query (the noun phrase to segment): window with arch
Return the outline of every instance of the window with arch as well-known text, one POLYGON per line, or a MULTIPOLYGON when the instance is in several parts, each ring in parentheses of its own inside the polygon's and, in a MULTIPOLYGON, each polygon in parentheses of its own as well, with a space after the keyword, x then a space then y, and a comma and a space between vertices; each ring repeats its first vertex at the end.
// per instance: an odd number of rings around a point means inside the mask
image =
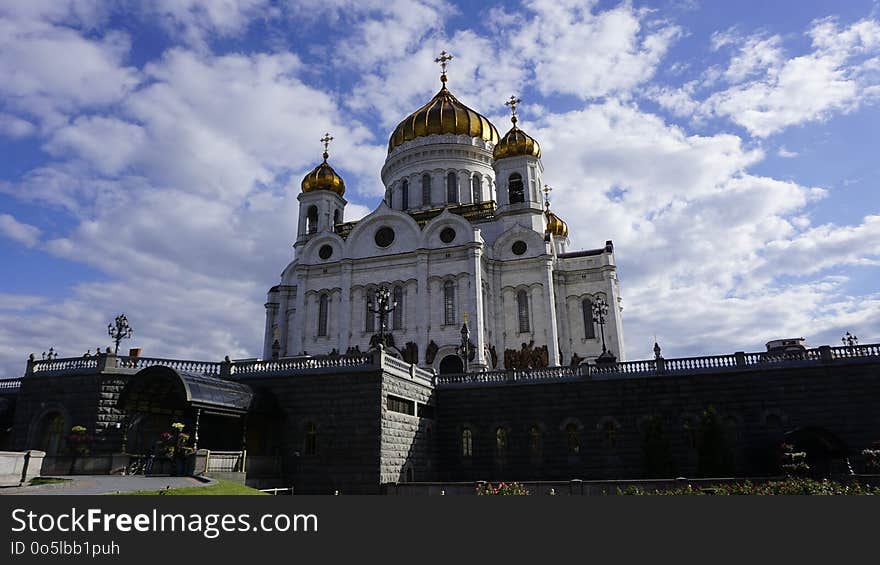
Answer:
POLYGON ((403 180, 401 188, 401 209, 406 211, 409 207, 409 184, 407 180, 403 180))
POLYGON ((464 428, 461 435, 461 453, 463 457, 472 457, 473 453, 473 436, 472 431, 468 428, 464 428))
POLYGON ((397 330, 402 329, 403 325, 404 299, 403 286, 398 285, 393 288, 392 295, 392 301, 397 304, 392 312, 392 329, 397 330))
POLYGON ((317 206, 311 205, 307 210, 307 234, 313 234, 317 232, 318 216, 318 210, 317 206))
POLYGON ((529 449, 531 457, 540 457, 542 453, 542 434, 541 429, 536 425, 532 425, 529 430, 529 449))
POLYGON ((429 173, 423 174, 421 179, 422 197, 422 205, 426 206, 431 204, 431 177, 429 173))
POLYGON ((481 179, 480 175, 474 174, 471 181, 472 189, 472 202, 475 203, 481 202, 482 198, 481 191, 481 179))
POLYGON ((507 434, 507 430, 502 427, 497 427, 495 434, 495 441, 496 455, 499 459, 505 457, 507 448, 508 439, 507 434))
POLYGON ((394 205, 393 203, 394 199, 394 197, 393 199, 394 191, 393 187, 387 190, 387 201, 389 208, 393 209, 394 205))
POLYGON ((453 172, 448 172, 447 177, 446 189, 447 195, 447 203, 458 203, 459 197, 459 182, 457 173, 453 172))
POLYGON ((365 294, 364 308, 365 322, 364 327, 366 332, 371 332, 375 331, 375 314, 371 311, 370 304, 373 300, 375 291, 373 289, 369 289, 365 294))
POLYGON ((323 294, 319 296, 318 311, 318 315, 317 336, 327 336, 329 307, 329 295, 323 294))
POLYGON ((596 337, 595 328, 595 324, 593 318, 593 303, 588 297, 582 301, 582 309, 585 338, 588 339, 593 339, 596 337))
POLYGON ((518 291, 516 297, 519 329, 519 333, 528 333, 530 330, 529 307, 528 300, 528 294, 526 290, 523 289, 518 291))
POLYGON ((452 280, 446 280, 443 285, 444 317, 444 324, 449 325, 456 323, 455 309, 455 282, 452 280))
POLYGON ((518 173, 512 173, 508 178, 508 191, 510 204, 525 202, 524 186, 522 176, 518 173))
POLYGON ((580 441, 579 430, 577 424, 571 422, 566 425, 564 431, 568 455, 578 455, 580 451, 580 441))
POLYGON ((308 456, 316 455, 318 451, 318 436, 317 427, 314 422, 308 422, 305 427, 304 454, 308 456))
POLYGON ((334 224, 338 224, 342 222, 342 220, 341 211, 338 209, 334 211, 334 224))

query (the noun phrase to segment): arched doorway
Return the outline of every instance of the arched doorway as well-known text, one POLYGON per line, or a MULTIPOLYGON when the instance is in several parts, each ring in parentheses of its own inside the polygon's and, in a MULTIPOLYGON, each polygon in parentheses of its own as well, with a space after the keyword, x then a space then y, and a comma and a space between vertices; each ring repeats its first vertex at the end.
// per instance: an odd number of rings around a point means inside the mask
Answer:
POLYGON ((56 455, 61 452, 64 437, 65 423, 63 415, 59 412, 50 412, 41 419, 39 430, 39 441, 40 449, 48 455, 56 455))
POLYGON ((464 372, 464 369, 462 361, 460 357, 456 355, 446 355, 441 361, 439 367, 439 374, 455 374, 464 372))
POLYGON ((849 470, 848 458, 849 454, 849 447, 837 435, 824 428, 818 427, 802 427, 785 434, 785 442, 793 445, 795 450, 805 452, 811 475, 815 478, 826 478, 836 474, 848 474, 849 470))

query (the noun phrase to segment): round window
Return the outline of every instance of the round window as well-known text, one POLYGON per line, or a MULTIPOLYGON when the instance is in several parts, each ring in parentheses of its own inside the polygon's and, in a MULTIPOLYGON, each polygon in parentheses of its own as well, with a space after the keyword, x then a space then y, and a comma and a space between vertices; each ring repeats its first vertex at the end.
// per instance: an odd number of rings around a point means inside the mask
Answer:
POLYGON ((446 243, 450 243, 456 238, 456 233, 454 229, 450 227, 445 227, 440 233, 440 238, 442 242, 446 243))
POLYGON ((380 247, 387 247, 391 245, 394 241, 395 237, 395 233, 393 229, 389 227, 383 227, 376 231, 375 236, 375 243, 380 247))
POLYGON ((523 255, 527 250, 527 246, 525 242, 520 240, 515 242, 512 246, 512 252, 516 255, 523 255))
POLYGON ((328 245, 323 245, 319 250, 318 254, 321 259, 326 260, 330 258, 333 254, 333 250, 332 246, 328 245))

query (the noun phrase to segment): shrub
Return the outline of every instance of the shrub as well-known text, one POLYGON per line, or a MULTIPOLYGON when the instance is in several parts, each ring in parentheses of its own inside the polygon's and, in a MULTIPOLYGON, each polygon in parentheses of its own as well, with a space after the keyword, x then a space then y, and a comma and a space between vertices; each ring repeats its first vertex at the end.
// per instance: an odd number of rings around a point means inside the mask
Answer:
POLYGON ((513 495, 517 496, 530 495, 529 491, 521 483, 515 482, 500 482, 497 486, 493 486, 492 483, 486 483, 477 486, 477 495, 500 495, 505 496, 513 495))

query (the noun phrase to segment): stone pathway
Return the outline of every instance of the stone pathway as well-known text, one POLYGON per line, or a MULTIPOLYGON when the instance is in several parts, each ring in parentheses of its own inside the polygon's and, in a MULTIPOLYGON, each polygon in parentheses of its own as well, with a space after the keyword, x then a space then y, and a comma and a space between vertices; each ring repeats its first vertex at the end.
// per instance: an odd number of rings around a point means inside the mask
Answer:
POLYGON ((149 476, 118 476, 114 475, 78 476, 63 476, 58 478, 72 479, 68 482, 34 486, 0 488, 0 495, 77 495, 114 494, 120 492, 129 492, 145 490, 159 490, 167 487, 174 488, 208 486, 216 481, 204 482, 191 477, 149 476))

